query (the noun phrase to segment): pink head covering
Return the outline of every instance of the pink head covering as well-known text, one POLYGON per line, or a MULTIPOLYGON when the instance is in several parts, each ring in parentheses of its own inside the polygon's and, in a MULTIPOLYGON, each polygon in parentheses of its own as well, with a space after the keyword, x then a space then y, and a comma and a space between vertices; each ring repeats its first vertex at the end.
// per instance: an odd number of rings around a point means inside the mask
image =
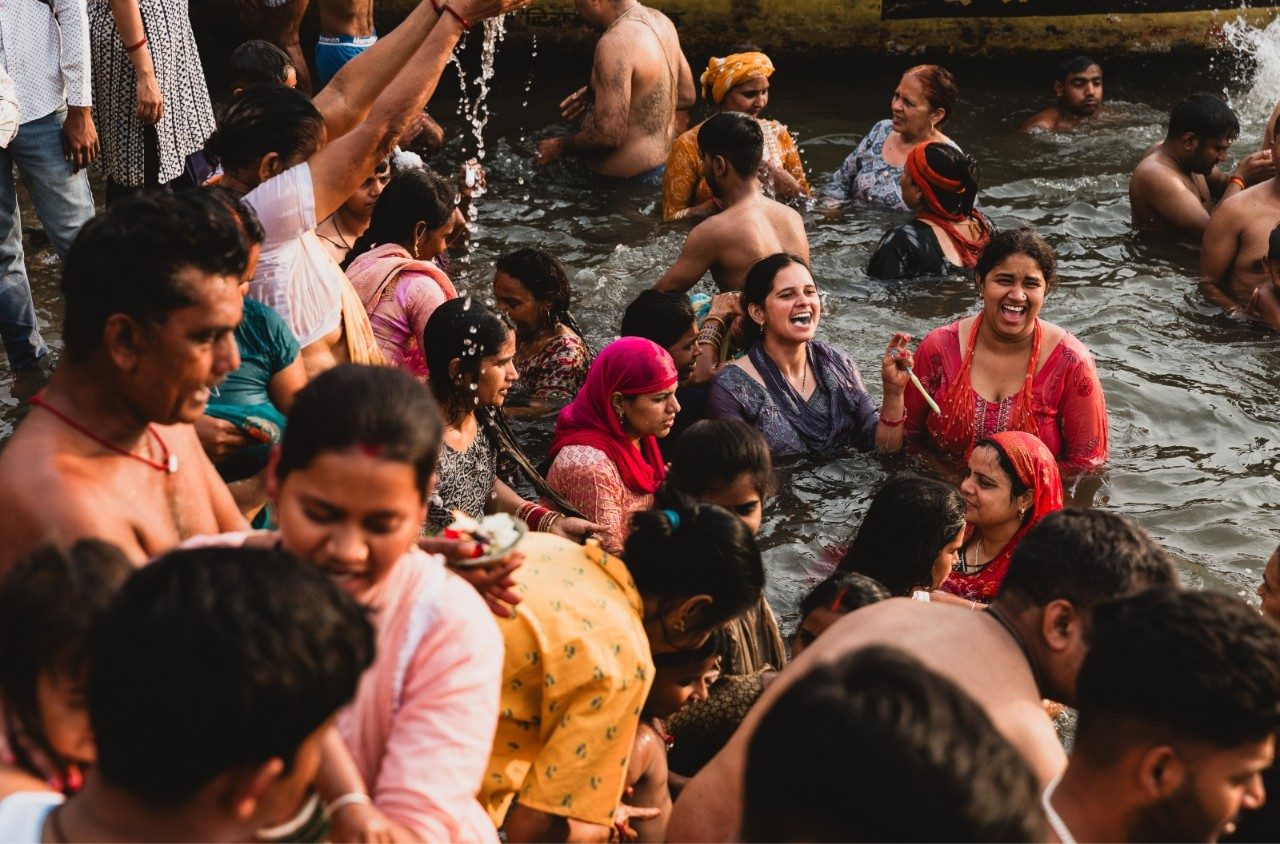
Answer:
POLYGON ((641 495, 656 492, 666 470, 655 439, 652 435, 642 438, 639 450, 632 444, 610 402, 611 395, 616 392, 628 396, 659 392, 673 388, 678 380, 677 371, 669 352, 652 341, 637 337, 624 337, 613 342, 600 351, 591 365, 582 390, 558 415, 550 453, 552 459, 563 448, 570 445, 587 445, 603 451, 615 464, 627 488, 641 495))

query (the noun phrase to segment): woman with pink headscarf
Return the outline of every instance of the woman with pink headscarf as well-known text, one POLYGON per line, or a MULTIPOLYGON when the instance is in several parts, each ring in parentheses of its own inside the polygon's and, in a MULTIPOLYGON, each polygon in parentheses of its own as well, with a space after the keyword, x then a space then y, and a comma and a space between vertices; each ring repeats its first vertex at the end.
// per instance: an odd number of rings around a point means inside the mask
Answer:
POLYGON ((654 494, 666 473, 656 439, 669 433, 680 406, 674 397, 679 375, 670 354, 655 342, 639 337, 623 337, 602 349, 589 369, 583 389, 558 415, 550 453, 552 464, 546 478, 548 485, 576 508, 588 520, 606 527, 599 542, 608 552, 620 555, 628 532, 631 512, 651 508, 654 494))
MULTIPOLYGON (((762 182, 769 193, 780 201, 799 195, 809 195, 811 191, 795 141, 785 125, 759 117, 769 102, 769 78, 775 69, 768 56, 761 52, 743 52, 711 58, 701 80, 704 100, 718 112, 743 112, 759 121, 764 137, 764 153, 761 169, 762 182)), ((701 218, 715 213, 719 210, 702 175, 701 157, 697 141, 699 124, 677 137, 669 154, 664 175, 663 217, 667 221, 688 217, 701 218)))

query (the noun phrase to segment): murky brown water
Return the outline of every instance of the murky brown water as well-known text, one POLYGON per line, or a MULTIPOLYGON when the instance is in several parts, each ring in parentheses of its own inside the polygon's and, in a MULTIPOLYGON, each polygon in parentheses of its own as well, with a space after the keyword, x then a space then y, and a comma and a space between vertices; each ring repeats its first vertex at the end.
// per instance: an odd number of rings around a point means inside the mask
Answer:
MULTIPOLYGON (((1196 255, 1189 247, 1145 242, 1128 231, 1127 175, 1145 147, 1162 136, 1167 109, 1188 91, 1240 89, 1231 80, 1233 69, 1196 59, 1108 61, 1107 95, 1116 119, 1073 137, 1026 139, 1011 129, 1045 99, 1044 62, 954 65, 965 97, 947 129, 952 138, 982 161, 982 205, 999 225, 1035 224, 1059 252, 1063 283, 1047 300, 1043 316, 1080 336, 1096 355, 1110 410, 1112 457, 1098 504, 1135 517, 1179 558, 1188 582, 1250 593, 1277 538, 1280 485, 1276 477, 1280 344, 1272 333, 1225 319, 1201 302, 1191 281, 1196 255)), ((496 255, 532 244, 559 254, 575 283, 577 313, 595 344, 611 338, 624 303, 656 280, 678 253, 685 230, 659 223, 656 193, 598 188, 563 173, 550 180, 529 164, 535 137, 554 123, 558 101, 587 78, 589 56, 540 55, 532 60, 508 47, 500 51, 487 138, 490 193, 483 199, 470 255, 460 258, 459 286, 485 295, 496 255)), ((897 328, 918 335, 975 309, 972 284, 960 281, 930 286, 869 281, 862 270, 880 233, 898 216, 856 207, 837 214, 808 213, 814 271, 826 297, 822 336, 847 348, 873 380, 886 337, 897 328)), ((767 508, 763 539, 768 552, 770 598, 785 617, 813 582, 820 548, 849 538, 876 484, 898 463, 852 453, 821 464, 785 466, 780 494, 767 508)), ((873 123, 887 115, 889 93, 906 62, 809 66, 802 59, 779 59, 769 113, 796 131, 813 183, 821 184, 873 123)), ((36 299, 51 343, 58 344, 56 263, 47 247, 31 251, 36 299)), ((455 113, 458 82, 449 70, 432 108, 454 138, 445 160, 458 160, 472 148, 455 113)), ((0 435, 8 437, 15 415, 11 376, 0 373, 0 435)), ((1238 147, 1256 148, 1264 114, 1254 105, 1238 147)), ((705 56, 690 55, 694 67, 705 66, 705 56)))

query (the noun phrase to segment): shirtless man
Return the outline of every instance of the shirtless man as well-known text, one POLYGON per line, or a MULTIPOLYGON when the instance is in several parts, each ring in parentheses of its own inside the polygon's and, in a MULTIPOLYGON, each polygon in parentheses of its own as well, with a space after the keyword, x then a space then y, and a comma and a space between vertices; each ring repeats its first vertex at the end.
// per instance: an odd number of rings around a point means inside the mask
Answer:
POLYGON ((667 841, 732 841, 739 830, 746 751, 756 726, 786 689, 814 668, 875 644, 898 647, 970 695, 1026 761, 1042 787, 1062 772, 1068 761, 1042 703, 1043 698, 1074 703, 1076 674, 1087 649, 1085 632, 1092 607, 1103 600, 1154 585, 1175 584, 1178 576, 1172 560, 1140 529, 1115 514, 1093 510, 1064 510, 1046 517, 1020 542, 999 596, 987 612, 975 612, 960 606, 928 604, 906 599, 890 599, 848 614, 826 631, 769 687, 728 744, 681 792, 668 828, 667 841))
POLYGON ((569 122, 582 121, 580 130, 568 135, 540 141, 534 163, 542 167, 565 156, 582 157, 595 174, 618 179, 638 179, 660 185, 665 162, 676 134, 683 129, 696 95, 691 70, 683 53, 675 27, 665 15, 634 0, 574 0, 577 10, 590 26, 604 32, 596 47, 590 84, 561 102, 562 117, 569 122))
POLYGON ((72 246, 63 274, 65 356, 51 382, 0 455, 0 483, 8 492, 0 513, 0 575, 20 555, 46 540, 68 543, 87 536, 112 541, 138 564, 194 535, 244 529, 248 526, 198 441, 192 423, 201 417, 211 390, 240 363, 233 332, 243 313, 239 285, 249 253, 244 239, 228 209, 203 192, 140 195, 113 206, 87 223, 72 246))
MULTIPOLYGON (((1269 287, 1271 276, 1268 265, 1269 243, 1276 224, 1280 219, 1280 180, 1274 177, 1223 199, 1213 212, 1204 233, 1199 269, 1201 290, 1207 299, 1230 313, 1247 308, 1254 302, 1254 293, 1264 286, 1269 287)), ((1270 153, 1274 159, 1278 147, 1273 143, 1270 153)))
POLYGON ((1057 104, 1038 113, 1022 124, 1020 132, 1037 131, 1060 132, 1072 130, 1099 111, 1103 98, 1103 74, 1099 64, 1088 56, 1079 55, 1060 62, 1053 86, 1057 104))
POLYGON ((1213 204, 1242 191, 1248 186, 1275 175, 1271 150, 1252 153, 1241 160, 1229 179, 1218 168, 1239 132, 1239 122, 1223 99, 1211 94, 1196 94, 1185 99, 1172 109, 1166 139, 1149 150, 1134 170, 1130 182, 1132 225, 1141 230, 1162 232, 1171 231, 1182 238, 1199 242, 1203 238, 1213 204))
POLYGON ((704 177, 714 197, 723 210, 700 223, 689 233, 678 260, 655 285, 656 289, 688 292, 709 270, 721 292, 740 290, 747 270, 760 258, 781 252, 796 255, 809 262, 809 247, 802 218, 795 210, 764 195, 758 178, 763 146, 763 137, 757 121, 741 113, 725 112, 712 116, 697 130, 704 177))

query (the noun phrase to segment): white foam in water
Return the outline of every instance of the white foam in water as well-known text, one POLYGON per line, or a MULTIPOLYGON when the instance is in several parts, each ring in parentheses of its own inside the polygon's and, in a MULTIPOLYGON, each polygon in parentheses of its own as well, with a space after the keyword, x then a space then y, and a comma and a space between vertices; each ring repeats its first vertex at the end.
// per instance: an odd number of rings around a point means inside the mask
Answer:
POLYGON ((1248 138, 1251 147, 1261 136, 1262 128, 1280 98, 1280 17, 1262 29, 1251 26, 1240 17, 1224 25, 1223 32, 1226 42, 1237 54, 1250 60, 1242 64, 1242 74, 1251 72, 1247 65, 1252 64, 1251 77, 1236 80, 1241 90, 1228 92, 1227 99, 1242 123, 1242 136, 1248 138))

